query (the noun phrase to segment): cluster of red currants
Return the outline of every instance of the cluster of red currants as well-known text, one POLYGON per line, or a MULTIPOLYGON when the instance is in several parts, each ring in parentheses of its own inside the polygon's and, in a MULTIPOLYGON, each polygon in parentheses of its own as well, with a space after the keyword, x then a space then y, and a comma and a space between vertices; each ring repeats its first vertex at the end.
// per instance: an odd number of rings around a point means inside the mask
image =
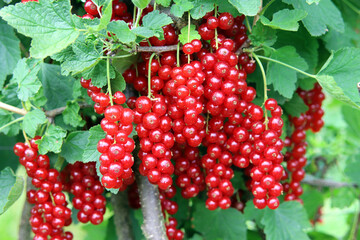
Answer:
POLYGON ((48 155, 38 155, 38 147, 35 141, 41 138, 37 136, 30 140, 29 144, 20 143, 16 143, 14 147, 14 152, 19 158, 20 164, 24 166, 29 177, 32 178, 32 185, 38 190, 32 189, 27 192, 27 201, 31 204, 35 204, 31 211, 30 223, 32 230, 35 235, 33 239, 36 240, 47 240, 50 235, 52 240, 70 240, 74 238, 71 232, 64 232, 64 227, 71 225, 71 211, 67 206, 68 203, 65 195, 63 192, 63 186, 59 178, 59 172, 55 169, 50 169, 50 161, 48 155))
POLYGON ((305 170, 303 169, 306 165, 307 159, 305 156, 307 144, 306 141, 306 130, 310 129, 314 132, 320 131, 324 124, 322 119, 324 112, 321 106, 325 96, 320 85, 316 83, 313 89, 308 91, 299 88, 297 92, 309 108, 308 112, 303 113, 298 117, 289 117, 293 130, 291 136, 286 138, 285 142, 285 146, 289 148, 287 153, 285 155, 285 160, 287 164, 287 169, 291 174, 291 176, 288 183, 283 183, 284 190, 287 194, 285 196, 285 201, 297 200, 300 201, 302 200, 298 197, 304 193, 300 183, 305 176, 305 170))
POLYGON ((92 224, 96 225, 100 224, 103 220, 103 216, 105 212, 106 208, 106 200, 102 193, 104 192, 104 188, 101 184, 97 175, 95 163, 93 162, 87 163, 77 162, 73 164, 68 164, 61 173, 60 175, 65 191, 71 192, 74 196, 72 203, 75 209, 78 209, 77 219, 82 223, 86 223, 90 221, 92 224))
POLYGON ((87 89, 88 94, 95 102, 94 108, 97 113, 104 113, 104 117, 101 121, 100 125, 106 134, 106 137, 98 142, 97 149, 100 153, 102 153, 99 159, 100 163, 100 173, 103 175, 101 179, 102 184, 107 188, 113 188, 123 190, 134 182, 135 178, 132 168, 134 161, 132 154, 131 154, 135 147, 135 143, 133 139, 129 137, 133 130, 134 113, 131 109, 122 107, 121 104, 125 104, 126 98, 122 92, 115 92, 112 99, 106 94, 101 92, 101 89, 94 87, 91 83, 91 79, 87 80, 81 78, 81 85, 87 89), (112 105, 112 101, 116 104, 118 105, 112 105))

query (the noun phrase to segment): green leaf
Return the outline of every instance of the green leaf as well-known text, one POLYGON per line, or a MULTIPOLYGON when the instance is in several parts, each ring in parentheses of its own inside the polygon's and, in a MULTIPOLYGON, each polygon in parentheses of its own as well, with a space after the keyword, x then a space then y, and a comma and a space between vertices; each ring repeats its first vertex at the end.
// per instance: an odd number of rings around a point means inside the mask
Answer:
POLYGON ((190 35, 188 35, 188 26, 183 27, 180 32, 181 32, 178 37, 180 42, 183 44, 190 42, 195 39, 199 39, 201 38, 197 30, 195 25, 190 25, 190 35))
POLYGON ((284 3, 292 4, 294 8, 306 11, 308 14, 302 21, 304 25, 309 32, 313 36, 319 36, 325 34, 329 26, 339 32, 344 32, 344 23, 340 12, 334 4, 329 0, 322 0, 317 4, 312 4, 310 5, 303 0, 283 0, 284 3))
POLYGON ((340 188, 332 190, 331 197, 331 207, 334 208, 341 208, 339 209, 347 208, 352 205, 353 202, 357 199, 357 195, 356 194, 352 188, 340 188))
MULTIPOLYGON (((113 59, 112 64, 116 71, 121 74, 133 64, 137 61, 137 56, 135 55, 131 56, 122 58, 117 58, 113 59)), ((119 53, 115 56, 118 56, 123 55, 128 53, 119 53)))
POLYGON ((98 141, 104 138, 106 134, 103 130, 102 130, 100 125, 98 125, 91 128, 90 127, 89 134, 89 138, 88 136, 86 147, 85 147, 83 155, 82 160, 84 163, 89 162, 96 162, 98 161, 101 154, 97 150, 97 145, 98 141))
POLYGON ((343 105, 341 108, 341 113, 342 111, 343 118, 348 125, 350 132, 354 133, 354 135, 360 137, 360 111, 354 111, 354 109, 348 105, 343 105))
POLYGON ((171 0, 155 0, 156 3, 161 5, 165 7, 169 7, 170 6, 171 0))
MULTIPOLYGON (((267 78, 268 84, 273 84, 275 90, 279 92, 282 95, 287 98, 291 98, 293 94, 296 89, 297 73, 295 70, 289 68, 273 62, 269 62, 267 70, 267 78)), ((272 53, 271 58, 286 63, 299 69, 304 71, 308 68, 307 64, 304 59, 300 57, 296 50, 293 46, 286 46, 281 48, 280 48, 272 53)))
MULTIPOLYGON (((309 232, 308 234, 311 239, 312 240, 325 240, 323 239, 330 240, 337 240, 340 238, 337 238, 331 235, 317 231, 311 231, 313 232, 309 232)), ((309 1, 311 0, 306 0, 309 1)))
MULTIPOLYGON (((12 113, 2 109, 0 109, 0 126, 3 126, 8 123, 14 120, 15 120, 15 118, 12 113)), ((16 136, 18 133, 20 129, 20 125, 19 122, 14 124, 13 124, 1 130, 0 131, 2 133, 3 133, 8 136, 16 136)))
POLYGON ((288 31, 297 31, 299 27, 298 21, 299 21, 306 17, 307 13, 306 11, 298 9, 291 10, 287 9, 283 9, 275 13, 271 21, 266 18, 263 14, 260 18, 261 22, 265 25, 271 27, 275 29, 280 29, 288 31))
POLYGON ((191 17, 194 19, 199 19, 206 15, 205 14, 214 10, 214 5, 216 1, 217 0, 196 0, 193 2, 194 6, 190 11, 191 17))
POLYGON ((360 154, 358 153, 348 158, 348 159, 346 163, 345 172, 346 176, 349 177, 350 180, 358 185, 360 185, 360 175, 358 174, 360 166, 360 160, 359 162, 360 154))
POLYGON ((65 76, 61 75, 60 70, 60 66, 52 64, 41 63, 41 68, 38 74, 39 79, 41 80, 44 91, 44 94, 48 101, 45 106, 45 110, 49 110, 65 106, 66 102, 73 99, 72 95, 73 87, 75 80, 72 76, 65 76), (61 89, 61 91, 58 90, 61 89))
POLYGON ((71 132, 67 137, 63 145, 60 155, 65 158, 68 163, 74 163, 77 161, 82 161, 83 154, 90 134, 89 131, 74 131, 76 132, 71 132))
POLYGON ((220 13, 227 12, 233 15, 233 17, 235 17, 241 15, 239 12, 233 5, 229 4, 229 1, 217 0, 216 1, 216 3, 218 7, 218 12, 220 13))
POLYGON ((194 4, 188 0, 174 0, 174 3, 171 8, 170 12, 175 16, 181 18, 185 12, 186 12, 194 8, 194 4))
POLYGON ((35 137, 36 132, 39 126, 43 124, 47 121, 47 119, 44 112, 38 109, 35 109, 25 115, 23 122, 23 127, 26 133, 31 137, 35 137))
POLYGON ((35 106, 39 108, 43 106, 47 103, 47 99, 44 94, 44 90, 45 89, 41 88, 40 89, 35 95, 35 96, 30 98, 30 102, 35 106))
POLYGON ((36 142, 39 146, 39 153, 41 154, 45 154, 49 152, 59 153, 65 137, 66 135, 66 131, 60 127, 54 125, 50 125, 41 139, 36 141, 36 142))
POLYGON ((249 35, 249 38, 254 46, 266 46, 270 47, 271 46, 275 43, 277 38, 276 34, 276 30, 273 29, 269 27, 265 26, 259 22, 257 22, 252 31, 251 35, 249 35))
POLYGON ((74 127, 82 127, 86 123, 79 114, 80 108, 79 104, 76 102, 68 101, 65 109, 62 114, 63 115, 63 119, 65 123, 70 125, 74 127))
POLYGON ((314 3, 317 4, 321 1, 319 0, 306 0, 306 2, 310 5, 314 3))
POLYGON ((30 50, 31 57, 40 58, 44 58, 62 50, 75 41, 79 35, 80 32, 75 28, 75 25, 72 19, 70 1, 68 0, 49 1, 45 0, 39 0, 39 2, 27 2, 26 4, 20 3, 4 7, 0 12, 0 16, 12 26, 17 29, 17 31, 27 36, 32 38, 32 44, 30 50))
POLYGON ((166 14, 165 13, 161 13, 157 10, 155 10, 145 15, 142 20, 142 26, 154 30, 161 30, 162 32, 162 27, 167 25, 173 23, 172 19, 166 14))
POLYGON ((262 227, 261 220, 262 219, 264 214, 264 210, 262 210, 255 208, 255 207, 252 200, 250 200, 246 202, 246 205, 244 209, 244 215, 246 220, 250 220, 251 221, 255 220, 256 224, 257 224, 262 227))
POLYGON ((301 197, 304 203, 304 207, 309 217, 309 219, 314 219, 315 215, 317 214, 318 210, 319 207, 323 206, 324 202, 324 198, 321 192, 317 190, 310 189, 306 189, 301 197))
POLYGON ((119 41, 123 43, 130 43, 135 42, 136 38, 136 35, 132 32, 130 30, 128 24, 124 21, 123 21, 117 20, 119 21, 114 21, 110 22, 108 26, 107 25, 107 30, 115 34, 119 41))
MULTIPOLYGON (((101 60, 100 62, 88 70, 83 73, 82 76, 86 79, 91 79, 92 84, 97 87, 102 87, 106 85, 107 85, 107 77, 106 60, 101 60)), ((115 72, 112 66, 110 66, 110 78, 114 78, 115 76, 115 72)))
POLYGON ((359 81, 360 71, 359 64, 360 66, 360 49, 354 48, 344 48, 332 53, 332 54, 319 72, 316 77, 321 86, 329 93, 334 97, 341 101, 348 103, 355 107, 359 109, 360 107, 360 96, 358 90, 356 86, 359 81))
POLYGON ((326 49, 330 51, 335 50, 335 51, 345 47, 354 47, 357 45, 353 43, 359 42, 358 43, 360 42, 360 38, 359 34, 354 31, 349 24, 345 23, 345 29, 343 33, 341 32, 336 31, 331 28, 330 27, 329 32, 322 36, 322 40, 324 40, 326 49))
POLYGON ((136 27, 131 30, 135 35, 145 38, 149 38, 153 36, 157 36, 156 35, 160 36, 156 31, 151 29, 147 27, 136 27))
POLYGON ((218 209, 214 211, 210 211, 204 206, 204 202, 198 202, 195 207, 196 208, 193 215, 193 224, 196 231, 201 233, 205 239, 210 240, 222 239, 223 240, 246 239, 246 228, 244 215, 240 212, 233 208, 225 209, 227 210, 218 209))
POLYGON ((151 1, 152 0, 132 0, 132 3, 137 7, 142 9, 146 8, 151 1))
POLYGON ((291 100, 286 102, 283 106, 284 109, 286 113, 290 115, 295 117, 299 117, 301 114, 306 112, 309 108, 304 102, 302 98, 297 94, 294 94, 291 100))
POLYGON ((39 90, 41 86, 41 83, 38 78, 37 75, 40 69, 40 65, 38 61, 31 59, 24 59, 26 58, 19 60, 14 70, 12 82, 14 82, 18 84, 17 95, 20 100, 25 101, 26 101, 31 97, 35 96, 35 95, 39 90))
POLYGON ((126 88, 126 83, 123 76, 121 75, 123 74, 117 74, 116 78, 111 80, 111 88, 113 93, 117 92, 115 91, 119 91, 123 92, 126 88))
POLYGON ((106 3, 103 4, 103 8, 102 15, 100 19, 100 23, 97 27, 96 31, 100 31, 101 30, 106 29, 107 25, 110 23, 112 15, 112 1, 110 0, 106 0, 106 3), (105 6, 106 4, 106 8, 105 6))
POLYGON ((15 176, 15 175, 11 168, 7 167, 0 172, 0 193, 1 191, 0 200, 0 215, 4 213, 21 195, 23 190, 24 184, 24 182, 23 178, 15 176))
POLYGON ((236 0, 228 0, 230 4, 231 4, 241 13, 248 16, 255 16, 260 10, 262 1, 260 0, 240 0, 242 1, 236 0))
POLYGON ((16 37, 13 28, 6 24, 5 20, 0 19, 0 57, 1 55, 0 62, 0 87, 2 88, 3 85, 5 80, 6 76, 12 73, 17 63, 20 59, 21 58, 19 45, 20 43, 19 39, 16 37))
POLYGON ((281 239, 292 240, 308 240, 309 238, 303 230, 309 227, 310 224, 306 214, 306 212, 299 202, 293 201, 289 202, 285 202, 281 203, 279 207, 275 210, 268 209, 268 208, 264 210, 264 215, 261 222, 265 226, 264 231, 266 235, 266 239, 271 240, 277 240, 281 239))

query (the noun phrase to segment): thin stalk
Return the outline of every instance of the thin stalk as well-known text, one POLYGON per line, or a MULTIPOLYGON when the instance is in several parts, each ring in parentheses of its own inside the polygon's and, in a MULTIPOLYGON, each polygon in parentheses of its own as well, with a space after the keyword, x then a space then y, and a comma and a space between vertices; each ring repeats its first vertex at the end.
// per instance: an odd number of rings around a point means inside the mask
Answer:
MULTIPOLYGON (((264 87, 264 101, 263 105, 264 105, 268 98, 267 93, 267 83, 265 71, 261 62, 258 56, 254 53, 252 53, 252 55, 255 59, 259 66, 262 74, 264 87)), ((266 108, 264 112, 265 116, 265 119, 264 124, 265 122, 266 131, 268 128, 268 114, 266 108)))
POLYGON ((268 7, 274 2, 276 1, 274 0, 272 0, 268 2, 263 8, 259 14, 259 16, 262 16, 265 12, 268 7))
POLYGON ((151 67, 152 61, 154 57, 156 54, 157 53, 153 53, 150 57, 149 61, 148 72, 148 97, 150 98, 152 97, 151 88, 151 67))
MULTIPOLYGON (((216 49, 218 49, 218 43, 219 45, 218 40, 218 35, 217 28, 215 28, 215 39, 216 49)), ((217 6, 215 3, 214 10, 214 16, 217 17, 217 6)))
POLYGON ((107 70, 107 78, 108 90, 110 101, 112 107, 113 104, 113 99, 111 87, 110 78, 110 60, 108 57, 107 60, 106 64, 107 70))
POLYGON ((343 0, 344 3, 351 9, 356 13, 360 15, 360 10, 355 7, 357 6, 355 6, 347 0, 343 0))
POLYGON ((350 231, 348 240, 356 240, 356 237, 358 229, 359 225, 358 227, 360 215, 359 203, 354 214, 354 217, 352 226, 350 231))
MULTIPOLYGON (((274 62, 289 68, 294 70, 298 72, 303 74, 304 75, 309 77, 312 78, 316 79, 316 75, 311 74, 303 71, 297 68, 280 61, 270 58, 259 55, 257 56, 259 59, 263 59, 269 61, 274 62)), ((253 55, 255 54, 253 53, 252 53, 253 55)))
POLYGON ((180 67, 180 41, 177 45, 177 67, 180 67))
POLYGON ((251 35, 252 29, 247 16, 245 16, 245 22, 248 30, 251 35))
POLYGON ((28 138, 26 134, 24 129, 22 129, 22 131, 25 141, 28 146, 30 146, 30 143, 28 138))
POLYGON ((15 107, 11 105, 5 104, 7 103, 0 102, 0 109, 3 109, 8 111, 13 112, 20 115, 26 115, 27 112, 26 109, 22 109, 15 107))
POLYGON ((132 54, 125 54, 127 55, 113 56, 101 56, 102 59, 109 59, 109 58, 113 59, 120 58, 124 58, 129 57, 134 55, 132 54))
POLYGON ((138 8, 137 11, 137 16, 136 21, 134 26, 135 28, 138 27, 142 13, 143 9, 138 8))
POLYGON ((0 127, 0 131, 13 124, 21 121, 25 118, 23 117, 19 117, 21 118, 18 118, 0 127))
POLYGON ((157 6, 156 1, 153 6, 153 10, 155 11, 157 6))
MULTIPOLYGON (((190 12, 188 12, 188 42, 190 42, 190 32, 191 28, 190 27, 191 23, 191 19, 190 12)), ((188 64, 190 64, 190 56, 188 56, 188 64)))
POLYGON ((136 20, 136 16, 137 8, 138 7, 134 6, 133 11, 133 22, 134 24, 136 20))

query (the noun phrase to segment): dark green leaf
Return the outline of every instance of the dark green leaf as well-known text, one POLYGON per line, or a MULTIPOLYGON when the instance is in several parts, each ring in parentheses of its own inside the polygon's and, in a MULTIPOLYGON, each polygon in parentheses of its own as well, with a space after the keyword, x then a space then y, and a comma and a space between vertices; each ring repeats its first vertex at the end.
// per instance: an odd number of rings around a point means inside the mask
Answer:
POLYGON ((73 87, 75 80, 73 77, 61 75, 60 70, 60 66, 52 64, 41 63, 41 69, 39 72, 38 76, 41 81, 44 90, 44 94, 48 101, 45 106, 45 110, 49 110, 65 106, 66 102, 73 99, 72 95, 73 87), (61 91, 58 90, 61 89, 61 91))
POLYGON ((216 5, 217 3, 219 13, 228 12, 234 16, 235 17, 241 15, 237 9, 231 4, 229 4, 229 1, 220 0, 216 0, 216 5))
POLYGON ((127 23, 119 20, 120 21, 114 21, 110 22, 108 26, 107 25, 107 30, 115 34, 119 41, 123 43, 130 43, 135 41, 136 39, 136 35, 132 32, 131 32, 127 23))
POLYGON ((47 99, 44 94, 44 89, 42 88, 40 88, 38 92, 34 95, 36 96, 30 98, 30 102, 35 106, 39 108, 42 107, 47 103, 47 99))
POLYGON ((77 161, 81 161, 83 156, 84 150, 88 141, 89 135, 89 131, 74 131, 76 132, 71 132, 67 137, 63 145, 61 153, 60 153, 62 157, 64 157, 68 163, 74 163, 77 161))
MULTIPOLYGON (((279 92, 282 95, 287 98, 291 98, 293 94, 296 89, 297 73, 295 70, 289 68, 273 62, 268 62, 267 75, 268 84, 273 84, 275 90, 279 92)), ((304 59, 300 57, 295 48, 291 46, 285 46, 273 52, 270 58, 286 63, 299 69, 304 71, 308 68, 307 64, 304 59)))
POLYGON ((30 52, 32 57, 39 58, 44 58, 62 50, 75 41, 80 32, 76 29, 72 18, 70 1, 68 0, 49 1, 45 0, 39 0, 39 2, 28 2, 25 4, 19 3, 15 5, 11 5, 3 8, 0 12, 0 16, 12 26, 17 29, 20 33, 32 38, 32 42, 30 52))
POLYGON ((206 15, 205 14, 214 10, 214 5, 216 1, 217 0, 196 0, 193 2, 194 6, 190 11, 191 17, 194 19, 199 19, 206 15))
POLYGON ((322 0, 317 4, 313 4, 309 5, 306 1, 300 0, 283 0, 284 3, 292 4, 295 9, 300 9, 306 11, 308 14, 302 21, 305 26, 309 32, 313 36, 319 36, 325 33, 328 29, 330 27, 340 32, 344 32, 344 23, 340 12, 333 3, 329 0, 322 0))
POLYGON ((220 239, 225 240, 242 239, 246 239, 246 228, 244 215, 240 212, 233 208, 225 209, 227 210, 218 209, 214 211, 209 211, 205 206, 204 202, 198 202, 195 207, 193 218, 193 222, 195 229, 203 235, 205 239, 210 240, 215 240, 220 239))
POLYGON ((305 104, 303 100, 298 94, 294 94, 291 100, 286 102, 283 106, 284 109, 286 113, 290 115, 295 117, 299 117, 302 113, 304 113, 309 109, 307 105, 305 104))
POLYGON ((36 109, 32 111, 27 113, 24 118, 23 123, 23 127, 26 133, 31 137, 35 137, 36 132, 39 126, 43 124, 47 121, 47 119, 44 112, 38 109, 36 109))
POLYGON ((280 29, 288 31, 297 31, 299 27, 299 25, 298 21, 299 21, 306 17, 307 13, 306 11, 298 9, 291 10, 287 9, 283 9, 275 13, 271 21, 264 16, 259 17, 261 21, 264 25, 271 27, 275 29, 280 29))
POLYGON ((310 219, 314 219, 314 218, 318 211, 319 207, 323 206, 324 202, 324 198, 322 194, 322 193, 317 190, 310 189, 306 189, 301 197, 304 203, 304 207, 310 219))
POLYGON ((171 8, 170 12, 175 16, 181 18, 185 12, 189 11, 190 10, 194 7, 194 4, 188 0, 174 0, 174 3, 171 8))
POLYGON ((45 154, 49 152, 59 153, 65 137, 66 135, 66 131, 61 128, 61 127, 53 125, 50 125, 41 139, 36 141, 36 142, 39 146, 39 153, 41 154, 45 154))
MULTIPOLYGON (((85 79, 90 79, 90 77, 92 81, 91 81, 94 86, 101 87, 107 85, 107 75, 106 60, 101 60, 100 62, 82 74, 85 79)), ((110 66, 110 78, 114 78, 115 76, 115 72, 112 66, 110 66)))
POLYGON ((74 127, 80 127, 84 126, 85 122, 79 114, 80 108, 79 104, 76 102, 68 102, 65 109, 63 113, 63 119, 65 123, 70 125, 74 127))
POLYGON ((101 154, 97 150, 97 145, 98 141, 104 138, 106 134, 103 130, 102 130, 100 125, 99 125, 92 127, 89 131, 89 136, 87 140, 88 140, 83 154, 82 161, 86 163, 87 162, 98 162, 99 158, 101 154))
POLYGON ((254 26, 254 27, 250 36, 249 34, 249 38, 254 46, 266 46, 270 47, 271 46, 275 43, 277 38, 276 34, 276 30, 273 29, 269 27, 265 26, 259 22, 254 26))
POLYGON ((195 25, 190 25, 190 35, 188 35, 188 26, 183 27, 180 32, 181 32, 178 37, 179 37, 179 41, 183 44, 190 42, 195 39, 199 39, 201 38, 197 30, 195 25))
POLYGON ((246 202, 246 205, 244 209, 244 215, 246 220, 250 220, 253 221, 253 220, 260 226, 262 226, 261 219, 263 218, 264 212, 265 211, 255 208, 255 207, 252 200, 248 200, 250 201, 246 202))
POLYGON ((115 91, 119 91, 123 92, 124 91, 126 87, 126 83, 123 76, 121 75, 123 74, 117 74, 116 78, 112 79, 111 82, 111 88, 113 93, 117 92, 115 91))
POLYGON ((300 203, 295 201, 290 202, 283 202, 276 210, 272 210, 267 208, 264 211, 264 215, 261 221, 264 226, 264 231, 266 235, 266 239, 271 240, 277 240, 281 239, 292 240, 308 240, 309 238, 303 230, 311 226, 306 214, 305 210, 300 203))
POLYGON ((351 107, 347 105, 343 105, 341 109, 342 110, 343 118, 346 122, 347 123, 350 130, 350 132, 355 133, 353 134, 359 137, 360 135, 360 111, 353 111, 355 110, 351 107))
MULTIPOLYGON (((325 233, 320 232, 316 231, 311 231, 313 232, 309 232, 308 234, 311 239, 312 240, 325 240, 323 239, 330 240, 337 240, 339 239, 335 237, 327 234, 325 233)), ((306 0, 309 1, 311 0, 306 0)), ((316 0, 318 1, 320 0, 316 0)))
POLYGON ((41 86, 41 83, 38 78, 37 75, 40 69, 40 65, 38 61, 30 59, 24 59, 26 58, 19 60, 14 70, 12 82, 14 82, 18 84, 17 95, 20 100, 25 101, 26 101, 31 97, 35 96, 35 95, 39 90, 41 86))
POLYGON ((1 191, 0 200, 0 215, 4 213, 21 195, 23 190, 24 184, 24 182, 23 178, 15 176, 15 175, 11 168, 7 167, 0 172, 0 193, 1 191))
POLYGON ((240 0, 242 1, 236 0, 228 0, 230 4, 232 4, 238 11, 238 12, 248 16, 255 16, 260 10, 262 2, 261 0, 240 0))
MULTIPOLYGON (((123 58, 117 58, 113 59, 112 64, 112 65, 118 73, 122 74, 125 70, 129 68, 132 64, 136 62, 138 56, 134 55, 132 56, 131 56, 123 58)), ((117 56, 121 55, 120 52, 117 56)))
POLYGON ((359 81, 360 71, 359 64, 360 66, 360 49, 354 48, 345 48, 337 51, 333 53, 325 64, 319 72, 316 77, 322 87, 334 97, 342 101, 350 104, 355 107, 359 109, 360 107, 360 96, 358 90, 356 86, 359 81))
POLYGON ((151 1, 152 0, 132 0, 133 4, 137 7, 142 9, 146 8, 151 1))
POLYGON ((0 19, 0 57, 1 55, 0 62, 0 87, 2 87, 5 80, 6 76, 12 73, 17 63, 20 59, 21 55, 20 54, 20 50, 19 46, 20 42, 18 38, 15 35, 13 28, 6 24, 5 20, 0 19))

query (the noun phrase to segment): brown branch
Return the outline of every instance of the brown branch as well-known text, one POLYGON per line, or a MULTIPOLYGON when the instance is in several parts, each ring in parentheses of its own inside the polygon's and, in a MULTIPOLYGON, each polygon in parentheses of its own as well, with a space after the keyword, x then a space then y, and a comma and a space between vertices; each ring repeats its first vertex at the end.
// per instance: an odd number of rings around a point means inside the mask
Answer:
MULTIPOLYGON (((159 196, 159 191, 157 186, 152 184, 148 181, 147 177, 143 176, 136 170, 136 181, 138 185, 141 207, 142 212, 144 221, 141 227, 144 235, 147 240, 166 240, 168 239, 166 235, 164 222, 164 218, 162 213, 161 208, 159 196)), ((141 161, 137 156, 137 153, 139 149, 139 141, 135 137, 137 149, 135 149, 135 154, 134 154, 136 166, 135 169, 138 169, 141 161)))
MULTIPOLYGON (((31 231, 31 227, 29 221, 31 215, 30 212, 32 207, 25 198, 25 202, 23 207, 22 212, 19 229, 19 240, 29 240, 32 238, 30 237, 31 231)), ((31 189, 31 178, 29 177, 27 177, 26 184, 26 192, 31 189)))
POLYGON ((313 177, 307 177, 301 182, 303 183, 318 187, 327 187, 334 188, 349 187, 358 188, 359 186, 353 183, 341 182, 334 181, 332 180, 315 178, 313 177))
POLYGON ((119 192, 116 194, 112 194, 111 197, 111 203, 113 207, 114 215, 114 222, 116 231, 117 239, 118 240, 133 240, 134 238, 130 224, 129 209, 127 198, 125 192, 119 192))
POLYGON ((137 46, 134 52, 146 52, 159 53, 171 51, 176 51, 177 49, 177 45, 171 45, 167 46, 153 46, 149 47, 145 46, 137 46))

